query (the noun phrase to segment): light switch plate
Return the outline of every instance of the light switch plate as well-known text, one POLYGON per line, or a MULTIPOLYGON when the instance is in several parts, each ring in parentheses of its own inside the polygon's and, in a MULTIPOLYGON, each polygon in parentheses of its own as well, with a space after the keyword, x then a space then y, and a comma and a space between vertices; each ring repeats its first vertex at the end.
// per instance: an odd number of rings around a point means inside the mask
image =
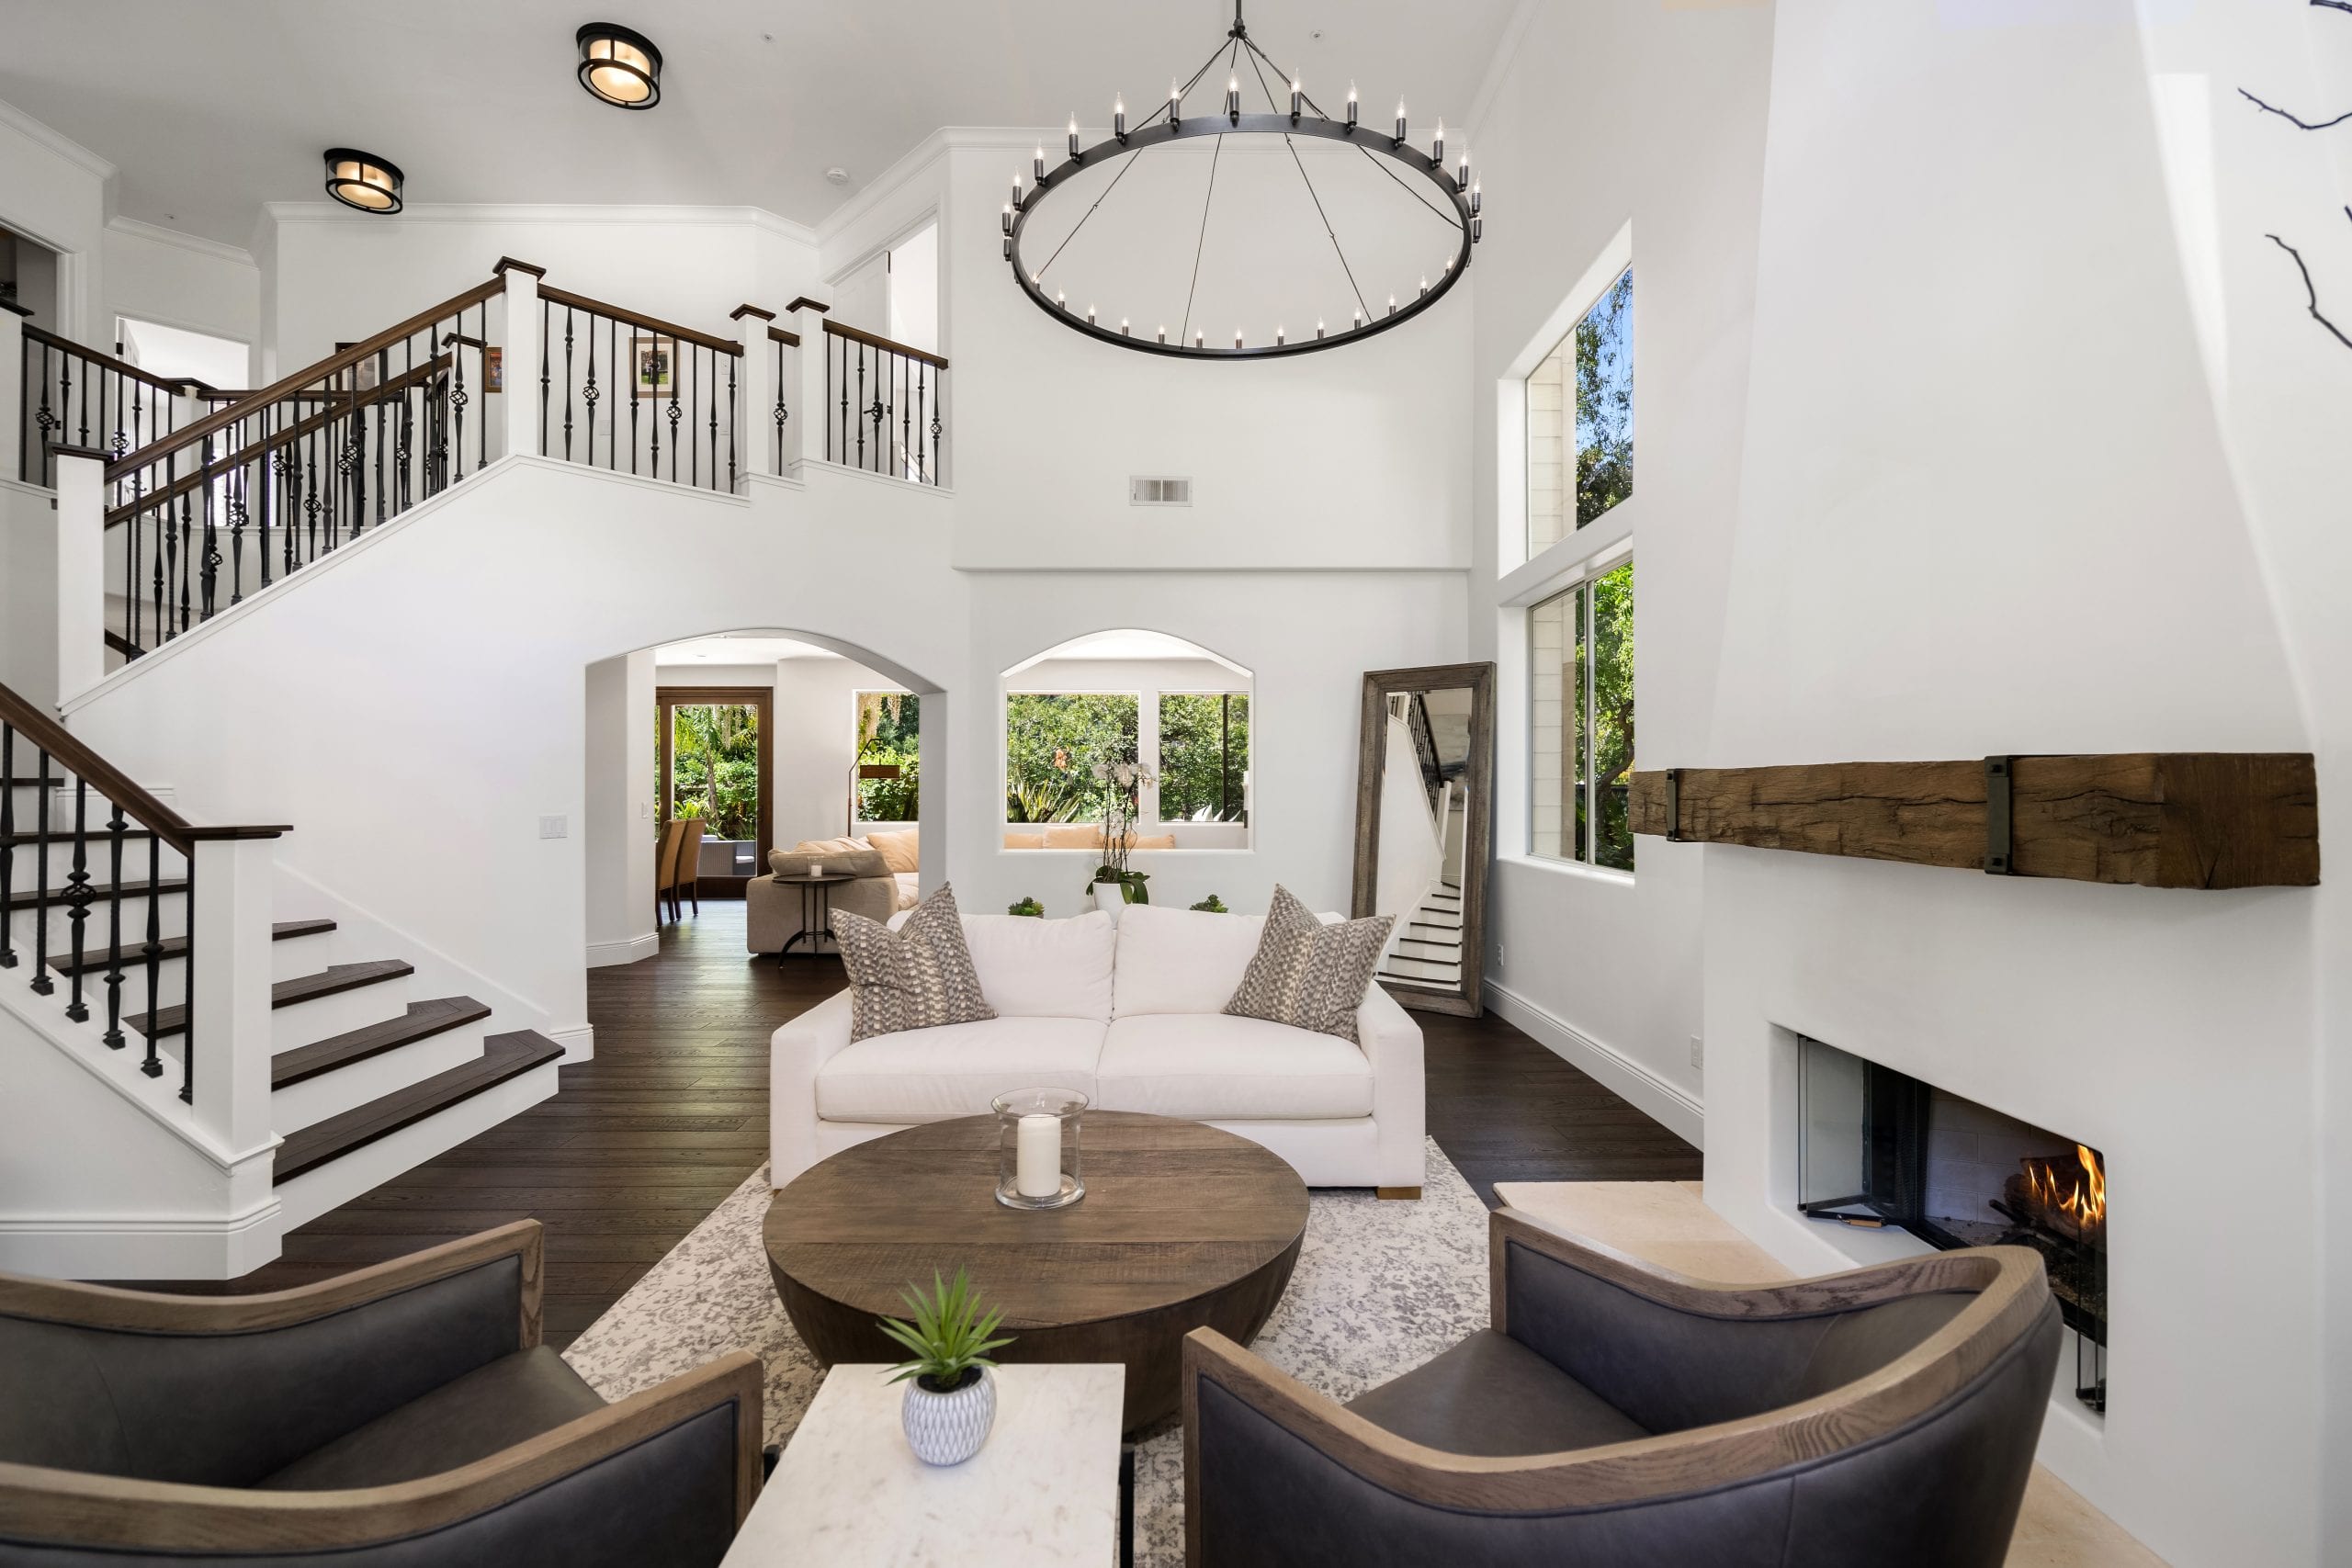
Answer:
POLYGON ((568 837, 568 819, 564 815, 540 816, 539 822, 539 837, 543 840, 560 840, 568 837))

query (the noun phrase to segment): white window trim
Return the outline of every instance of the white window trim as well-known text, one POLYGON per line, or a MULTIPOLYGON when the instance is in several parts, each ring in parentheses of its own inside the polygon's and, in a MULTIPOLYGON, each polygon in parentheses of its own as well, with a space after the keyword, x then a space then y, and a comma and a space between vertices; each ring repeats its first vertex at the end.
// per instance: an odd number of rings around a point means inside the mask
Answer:
POLYGON ((1516 577, 1518 569, 1547 557, 1582 533, 1589 533, 1632 502, 1632 496, 1598 520, 1531 558, 1528 548, 1527 480, 1527 380, 1634 261, 1632 221, 1618 230, 1553 314, 1542 323, 1503 371, 1498 384, 1497 416, 1497 558, 1498 578, 1516 577))
MULTIPOLYGON (((1532 660, 1529 649, 1526 611, 1562 593, 1596 581, 1634 558, 1633 542, 1629 535, 1545 581, 1526 600, 1513 603, 1510 607, 1518 610, 1519 656, 1528 666, 1527 700, 1522 705, 1521 774, 1523 798, 1514 852, 1498 854, 1498 859, 1541 869, 1578 874, 1631 886, 1638 873, 1599 864, 1584 858, 1540 855, 1532 849, 1533 789, 1532 660)), ((1564 767, 1573 765, 1566 761, 1567 728, 1563 724, 1564 767)))
MULTIPOLYGON (((1242 696, 1248 703, 1253 695, 1250 690, 1187 688, 1159 688, 1150 693, 1152 746, 1150 751, 1152 771, 1156 778, 1165 773, 1159 748, 1159 711, 1161 698, 1171 695, 1202 696, 1242 696)), ((1237 824, 1195 824, 1187 819, 1168 820, 1159 814, 1159 785, 1151 785, 1152 826, 1162 829, 1182 826, 1238 826, 1248 832, 1254 823, 1254 729, 1249 739, 1252 748, 1243 779, 1243 820, 1237 824)), ((1231 849, 1198 852, 1238 852, 1231 849)))

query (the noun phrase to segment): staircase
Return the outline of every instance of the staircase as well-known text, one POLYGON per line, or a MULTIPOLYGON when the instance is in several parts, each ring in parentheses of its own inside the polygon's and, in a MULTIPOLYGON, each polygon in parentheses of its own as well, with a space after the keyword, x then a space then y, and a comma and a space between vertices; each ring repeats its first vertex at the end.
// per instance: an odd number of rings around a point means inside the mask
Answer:
POLYGON ((1452 996, 1460 994, 1462 980, 1463 903, 1460 884, 1440 881, 1426 894, 1420 905, 1405 919, 1377 973, 1382 981, 1441 990, 1452 996))
MULTIPOLYGON (((8 687, 0 692, 0 1053, 64 1052, 146 1113, 147 1139, 178 1136, 229 1173, 214 1221, 243 1237, 218 1272, 237 1273, 276 1253, 276 1237, 555 1093, 561 1045, 531 1030, 496 1032, 491 1008, 467 996, 413 996, 413 966, 398 956, 351 951, 335 920, 271 908, 269 860, 279 828, 195 828, 158 795, 130 783, 8 687), (236 1193, 238 1169, 266 1158, 267 1191, 236 1193)), ((81 1180, 0 1181, 0 1269, 167 1278, 203 1267, 204 1195, 177 1188, 141 1193, 122 1171, 170 1164, 166 1151, 93 1145, 81 1180), (144 1255, 134 1234, 169 1212, 181 1239, 175 1258, 144 1255), (115 1213, 89 1195, 111 1188, 115 1213)), ((35 1141, 40 1121, 72 1117, 51 1079, 49 1094, 0 1093, 0 1145, 35 1141)), ((0 1090, 25 1089, 21 1059, 0 1063, 0 1090)))

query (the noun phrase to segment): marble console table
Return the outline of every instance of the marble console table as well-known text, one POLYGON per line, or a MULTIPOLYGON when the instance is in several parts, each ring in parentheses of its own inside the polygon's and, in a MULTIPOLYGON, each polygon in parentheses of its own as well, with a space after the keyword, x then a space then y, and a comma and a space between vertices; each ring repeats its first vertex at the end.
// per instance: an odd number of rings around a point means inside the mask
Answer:
POLYGON ((951 1563, 959 1568, 1103 1568, 1117 1560, 1120 1528, 1121 1416, 1125 1369, 1116 1364, 1013 1364, 998 1369, 998 1414, 981 1452, 960 1466, 933 1468, 914 1458, 899 1427, 902 1386, 886 1383, 883 1365, 845 1363, 832 1367, 723 1562, 725 1568, 878 1568, 951 1563))

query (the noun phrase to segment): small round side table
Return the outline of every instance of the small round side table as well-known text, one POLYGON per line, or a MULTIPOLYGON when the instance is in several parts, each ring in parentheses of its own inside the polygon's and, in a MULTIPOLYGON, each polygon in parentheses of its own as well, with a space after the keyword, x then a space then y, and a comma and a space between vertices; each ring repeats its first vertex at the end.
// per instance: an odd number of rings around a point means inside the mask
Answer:
POLYGON ((830 873, 822 876, 775 876, 778 885, 798 887, 801 897, 801 929, 787 939, 778 954, 779 967, 790 956, 795 946, 805 940, 809 943, 803 957, 824 957, 824 943, 830 940, 831 890, 835 886, 854 880, 850 875, 830 873))

